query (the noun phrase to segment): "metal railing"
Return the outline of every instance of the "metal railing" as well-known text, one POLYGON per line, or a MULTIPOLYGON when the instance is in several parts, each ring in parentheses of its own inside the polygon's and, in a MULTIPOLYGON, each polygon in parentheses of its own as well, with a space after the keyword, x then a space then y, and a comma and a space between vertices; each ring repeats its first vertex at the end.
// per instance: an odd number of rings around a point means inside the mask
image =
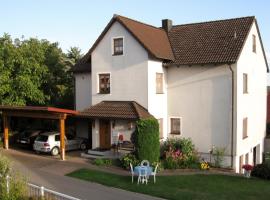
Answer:
POLYGON ((28 183, 28 188, 30 198, 31 197, 42 197, 49 200, 81 200, 79 199, 74 197, 61 193, 48 189, 42 186, 38 186, 30 183, 28 183))
MULTIPOLYGON (((37 198, 42 197, 42 199, 51 200, 81 200, 79 199, 74 197, 61 193, 48 189, 42 186, 38 186, 30 183, 27 183, 28 188, 28 196, 31 197, 37 198)), ((6 188, 8 194, 10 190, 10 176, 6 176, 5 178, 6 180, 6 188)), ((4 178, 1 176, 0 174, 0 178, 4 178)))

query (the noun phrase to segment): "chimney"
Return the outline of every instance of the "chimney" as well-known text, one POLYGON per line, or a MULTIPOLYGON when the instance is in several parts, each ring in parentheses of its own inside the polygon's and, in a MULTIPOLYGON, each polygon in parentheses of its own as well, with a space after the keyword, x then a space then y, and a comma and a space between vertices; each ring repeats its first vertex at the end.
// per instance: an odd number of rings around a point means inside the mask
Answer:
POLYGON ((172 26, 172 20, 168 19, 163 19, 162 22, 162 27, 167 33, 171 30, 172 26))

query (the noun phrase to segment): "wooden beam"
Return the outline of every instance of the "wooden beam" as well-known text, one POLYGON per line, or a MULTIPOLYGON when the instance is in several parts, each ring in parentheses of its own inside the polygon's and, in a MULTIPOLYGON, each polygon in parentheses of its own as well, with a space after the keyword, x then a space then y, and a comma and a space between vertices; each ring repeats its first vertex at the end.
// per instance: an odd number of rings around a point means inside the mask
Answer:
POLYGON ((59 120, 60 136, 60 147, 61 159, 64 160, 65 160, 65 124, 66 114, 62 114, 60 119, 59 120))
POLYGON ((9 129, 8 125, 9 125, 8 121, 8 117, 4 112, 3 114, 3 118, 4 134, 4 147, 5 149, 9 149, 9 139, 8 141, 9 137, 9 129))
POLYGON ((27 112, 23 111, 25 112, 12 111, 9 111, 5 112, 7 116, 23 117, 32 118, 49 119, 59 119, 61 118, 61 114, 53 113, 49 113, 43 112, 45 113, 36 112, 38 113, 32 112, 27 112))

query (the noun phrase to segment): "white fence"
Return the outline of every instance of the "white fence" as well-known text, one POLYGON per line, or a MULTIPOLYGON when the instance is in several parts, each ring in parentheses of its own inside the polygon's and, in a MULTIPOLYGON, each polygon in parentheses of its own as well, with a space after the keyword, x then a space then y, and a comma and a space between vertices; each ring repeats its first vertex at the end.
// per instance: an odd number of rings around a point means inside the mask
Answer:
MULTIPOLYGON (((80 199, 61 193, 48 189, 42 186, 38 186, 30 183, 27 183, 28 189, 28 193, 29 197, 37 197, 37 198, 41 197, 47 200, 80 200, 80 199)), ((6 178, 6 184, 7 192, 9 192, 10 186, 10 179, 8 175, 6 178)), ((1 179, 1 175, 0 177, 1 179)))

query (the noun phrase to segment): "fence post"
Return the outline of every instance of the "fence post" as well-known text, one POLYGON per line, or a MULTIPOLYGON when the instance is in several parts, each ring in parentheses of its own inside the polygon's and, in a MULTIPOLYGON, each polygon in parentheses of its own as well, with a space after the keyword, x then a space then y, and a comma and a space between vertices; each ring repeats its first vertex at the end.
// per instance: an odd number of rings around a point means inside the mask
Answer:
POLYGON ((42 186, 40 187, 41 197, 44 197, 44 187, 42 186))
POLYGON ((10 178, 8 174, 6 177, 6 184, 7 190, 7 194, 9 194, 10 187, 9 184, 10 186, 9 182, 10 178))

